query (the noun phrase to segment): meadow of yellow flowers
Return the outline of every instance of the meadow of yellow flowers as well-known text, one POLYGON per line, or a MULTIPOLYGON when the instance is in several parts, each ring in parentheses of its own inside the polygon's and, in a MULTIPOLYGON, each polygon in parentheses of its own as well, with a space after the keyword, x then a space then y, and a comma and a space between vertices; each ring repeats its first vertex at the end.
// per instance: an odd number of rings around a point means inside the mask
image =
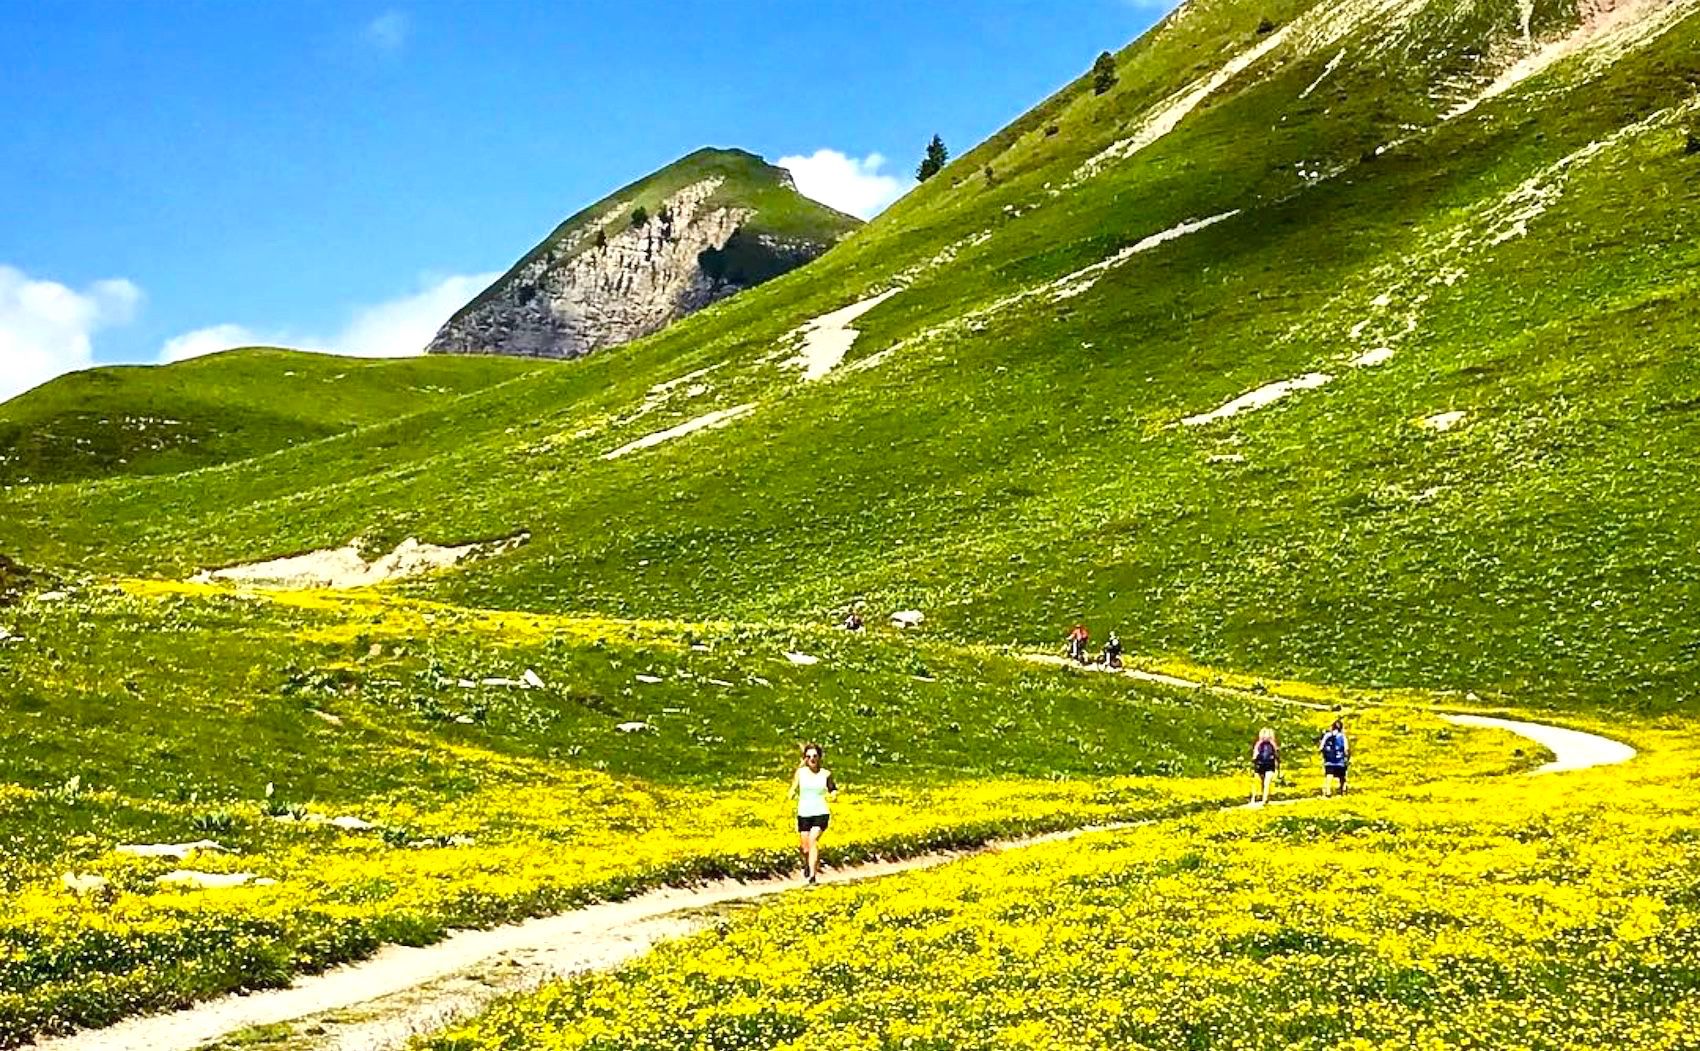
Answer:
POLYGON ((1679 723, 1633 733, 1642 754, 1627 765, 1553 775, 1471 776, 1440 755, 1412 759, 1454 776, 1406 789, 1393 777, 1366 792, 1269 809, 1216 811, 776 901, 660 950, 616 972, 552 984, 425 1043, 435 1051, 613 1049, 1312 1048, 1692 1048, 1700 1045, 1700 751, 1679 723))
MULTIPOLYGON (((1330 715, 1270 698, 1197 694, 1036 667, 1010 656, 828 636, 775 639, 743 628, 635 624, 462 611, 378 597, 258 599, 192 587, 126 587, 37 611, 19 624, 38 644, 7 669, 10 695, 23 710, 16 733, 0 744, 0 857, 0 1045, 235 991, 283 984, 298 974, 367 955, 383 943, 426 944, 455 927, 489 925, 706 877, 785 874, 797 864, 783 781, 796 753, 785 739, 818 726, 838 735, 832 761, 845 785, 824 854, 830 865, 979 845, 993 839, 1112 821, 1173 818, 1241 801, 1251 787, 1240 755, 1256 726, 1270 720, 1297 740, 1310 739, 1330 715), (518 673, 530 667, 548 687, 461 686, 464 668, 518 673), (160 882, 175 869, 254 877, 228 890, 160 882), (216 842, 180 856, 135 857, 124 845, 216 842), (786 660, 785 645, 822 655, 816 666, 786 660), (650 729, 626 735, 611 724, 636 717, 650 729)), ((1421 711, 1369 707, 1352 721, 1367 782, 1513 772, 1539 761, 1538 749, 1498 731, 1456 729, 1421 711)), ((1310 779, 1282 787, 1289 796, 1315 791, 1310 779)))

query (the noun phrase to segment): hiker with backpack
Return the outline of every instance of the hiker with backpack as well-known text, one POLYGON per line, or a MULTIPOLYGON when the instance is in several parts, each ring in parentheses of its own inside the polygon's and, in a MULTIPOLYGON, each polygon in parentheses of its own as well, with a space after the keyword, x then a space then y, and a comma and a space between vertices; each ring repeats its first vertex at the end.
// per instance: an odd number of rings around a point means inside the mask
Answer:
POLYGON ((1251 800, 1252 805, 1262 805, 1267 804, 1271 787, 1279 767, 1279 747, 1274 729, 1266 726, 1260 731, 1252 749, 1251 755, 1254 771, 1259 780, 1261 789, 1261 799, 1254 790, 1251 800))
POLYGON ((1323 794, 1325 798, 1330 796, 1334 781, 1338 781, 1339 792, 1343 795, 1346 791, 1347 769, 1350 755, 1349 742, 1343 727, 1343 720, 1337 718, 1321 739, 1320 748, 1324 769, 1323 794))

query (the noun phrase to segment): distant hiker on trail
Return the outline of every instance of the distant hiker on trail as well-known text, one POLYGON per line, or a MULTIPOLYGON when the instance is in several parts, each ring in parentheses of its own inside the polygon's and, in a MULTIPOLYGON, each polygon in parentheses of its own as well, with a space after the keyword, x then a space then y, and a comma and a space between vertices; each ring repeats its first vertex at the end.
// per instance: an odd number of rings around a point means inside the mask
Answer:
POLYGON ((1105 644, 1103 651, 1103 662, 1106 667, 1112 669, 1120 669, 1122 665, 1122 645, 1116 633, 1112 632, 1105 644))
POLYGON ((1254 791, 1251 802, 1257 805, 1267 804, 1271 786, 1279 766, 1279 746, 1273 728, 1265 727, 1260 732, 1252 748, 1252 759, 1254 771, 1259 780, 1261 789, 1261 797, 1254 791))
POLYGON ((819 839, 829 825, 828 797, 835 798, 838 789, 830 771, 822 768, 822 749, 812 742, 803 746, 801 763, 795 773, 786 799, 796 796, 798 801, 797 816, 797 830, 799 834, 799 851, 803 860, 806 882, 811 885, 816 884, 819 870, 819 839))
POLYGON ((1088 652, 1089 630, 1082 624, 1077 623, 1067 636, 1068 653, 1070 658, 1082 664, 1088 663, 1088 652))
POLYGON ((1347 769, 1350 755, 1349 742, 1343 727, 1343 720, 1337 718, 1321 739, 1320 748, 1324 768, 1323 797, 1330 797, 1334 781, 1338 780, 1338 787, 1341 794, 1346 792, 1347 769))

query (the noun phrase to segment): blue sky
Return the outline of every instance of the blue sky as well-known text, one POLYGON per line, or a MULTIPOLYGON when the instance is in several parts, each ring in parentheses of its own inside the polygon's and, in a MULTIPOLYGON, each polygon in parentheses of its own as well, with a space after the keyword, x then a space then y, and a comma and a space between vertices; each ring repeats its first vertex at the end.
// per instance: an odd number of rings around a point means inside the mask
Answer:
POLYGON ((700 145, 743 146, 769 158, 808 157, 803 188, 865 212, 908 185, 922 146, 935 131, 960 152, 1089 66, 1097 51, 1122 47, 1161 14, 1160 1, 1114 0, 867 3, 527 3, 510 0, 249 3, 220 0, 0 0, 0 365, 0 397, 88 362, 150 362, 254 339, 357 353, 401 353, 569 213, 700 145))

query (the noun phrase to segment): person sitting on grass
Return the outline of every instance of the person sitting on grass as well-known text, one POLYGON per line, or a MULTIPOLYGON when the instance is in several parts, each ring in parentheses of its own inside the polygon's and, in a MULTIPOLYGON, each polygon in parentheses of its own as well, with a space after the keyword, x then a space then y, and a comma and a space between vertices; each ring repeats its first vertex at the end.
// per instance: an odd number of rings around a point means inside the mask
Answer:
POLYGON ((820 746, 811 742, 802 747, 802 761, 794 775, 787 798, 797 797, 797 829, 799 836, 799 851, 804 864, 804 873, 807 884, 815 885, 819 871, 819 839, 829 825, 829 797, 835 799, 838 788, 830 771, 822 768, 823 753, 820 746))
POLYGON ((1252 748, 1252 759, 1254 771, 1260 783, 1261 799, 1254 790, 1251 801, 1255 805, 1267 804, 1271 788, 1279 766, 1279 747, 1274 729, 1266 726, 1260 732, 1252 748))
POLYGON ((1347 768, 1349 761, 1349 743, 1343 727, 1343 720, 1337 718, 1321 739, 1320 748, 1324 769, 1324 777, 1322 793, 1325 798, 1329 797, 1335 781, 1337 781, 1340 794, 1346 793, 1347 768))

